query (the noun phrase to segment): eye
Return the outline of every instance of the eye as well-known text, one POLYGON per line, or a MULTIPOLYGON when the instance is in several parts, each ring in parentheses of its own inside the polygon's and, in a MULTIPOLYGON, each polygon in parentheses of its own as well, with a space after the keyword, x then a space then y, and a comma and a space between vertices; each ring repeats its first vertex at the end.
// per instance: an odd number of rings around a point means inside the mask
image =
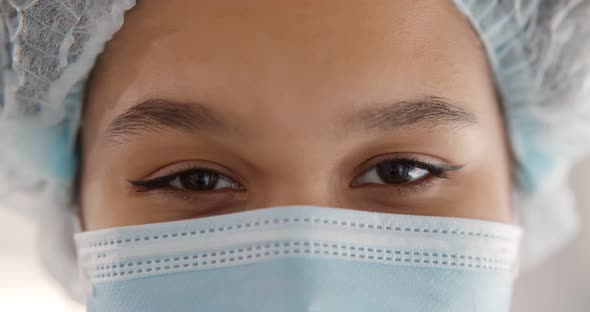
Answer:
POLYGON ((195 170, 191 171, 178 174, 169 184, 171 186, 178 189, 194 191, 208 191, 228 188, 232 188, 235 182, 228 178, 222 175, 220 175, 212 171, 200 170, 195 170))
POLYGON ((367 184, 390 184, 394 185, 405 184, 409 184, 421 181, 433 176, 441 178, 445 178, 445 172, 449 170, 443 166, 425 163, 417 160, 403 159, 393 159, 383 161, 365 171, 353 180, 350 186, 357 186, 367 184))
POLYGON ((143 188, 138 191, 149 191, 154 189, 169 188, 185 191, 199 192, 214 191, 225 189, 240 190, 244 189, 241 185, 230 178, 226 176, 209 169, 193 169, 181 172, 162 177, 140 181, 128 181, 133 185, 143 188))

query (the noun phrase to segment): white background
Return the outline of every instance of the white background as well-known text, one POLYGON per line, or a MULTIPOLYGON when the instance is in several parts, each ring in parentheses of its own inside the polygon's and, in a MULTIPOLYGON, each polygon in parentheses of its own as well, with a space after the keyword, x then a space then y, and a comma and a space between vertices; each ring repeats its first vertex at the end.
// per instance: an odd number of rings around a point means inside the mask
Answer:
MULTIPOLYGON (((563 249, 562 253, 554 257, 538 270, 524 274, 517 284, 513 312, 552 312, 556 311, 573 312, 590 312, 590 186, 590 158, 575 169, 572 180, 577 191, 582 222, 584 226, 579 236, 563 249)), ((58 311, 62 312, 85 311, 82 307, 68 300, 48 278, 40 266, 34 242, 35 230, 32 224, 24 217, 4 209, 0 209, 0 311, 58 311)))

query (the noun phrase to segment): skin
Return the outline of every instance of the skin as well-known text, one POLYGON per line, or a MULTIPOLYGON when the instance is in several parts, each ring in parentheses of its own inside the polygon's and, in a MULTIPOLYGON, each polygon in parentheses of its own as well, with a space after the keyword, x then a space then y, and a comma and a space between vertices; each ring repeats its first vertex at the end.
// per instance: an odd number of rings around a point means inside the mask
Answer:
POLYGON ((461 217, 504 222, 512 221, 510 163, 501 114, 485 52, 469 22, 450 1, 386 0, 360 1, 322 0, 306 1, 171 0, 165 1, 142 1, 126 15, 125 24, 102 52, 88 84, 83 120, 80 189, 81 213, 85 230, 186 219, 282 205, 304 204, 403 214, 461 217), (158 106, 204 108, 213 115, 206 120, 193 119, 197 129, 185 123, 182 127, 131 128, 122 121, 114 133, 112 123, 139 103, 155 100, 158 106), (401 184, 351 183, 362 174, 384 160, 405 158, 461 168, 447 172, 445 179, 429 175, 416 182, 401 184), (161 177, 184 170, 204 167, 230 177, 240 187, 203 192, 185 191, 169 188, 146 191, 128 182, 161 177), (420 107, 420 100, 442 98, 473 118, 468 122, 449 122, 435 117, 412 123, 394 109, 420 107), (358 120, 367 110, 391 107, 386 119, 398 126, 372 128, 358 120), (222 126, 208 125, 213 119, 222 126))

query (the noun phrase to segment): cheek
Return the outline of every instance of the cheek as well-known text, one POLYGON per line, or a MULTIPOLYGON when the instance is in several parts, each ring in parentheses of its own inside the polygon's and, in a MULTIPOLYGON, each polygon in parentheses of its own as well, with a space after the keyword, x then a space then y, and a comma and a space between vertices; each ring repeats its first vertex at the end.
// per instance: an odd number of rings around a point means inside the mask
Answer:
POLYGON ((470 218, 510 223, 513 221, 510 186, 504 174, 498 174, 497 169, 489 170, 483 169, 473 173, 477 175, 468 180, 469 182, 464 185, 458 185, 454 191, 455 195, 461 197, 460 204, 455 207, 453 213, 460 217, 462 216, 470 218))
POLYGON ((87 148, 83 154, 81 167, 80 192, 80 204, 82 223, 85 230, 94 230, 102 228, 128 224, 127 221, 138 218, 138 215, 130 215, 126 207, 128 203, 127 197, 124 192, 126 188, 122 181, 113 182, 109 177, 111 174, 107 165, 108 159, 105 154, 107 149, 95 149, 87 148))
MULTIPOLYGON (((514 218, 512 208, 512 190, 513 184, 511 171, 511 167, 508 149, 500 134, 489 139, 487 144, 484 145, 480 155, 470 168, 466 168, 467 179, 462 184, 457 184, 453 191, 457 196, 461 196, 462 200, 458 213, 461 215, 468 215, 472 218, 511 223, 514 218)), ((503 133, 500 130, 496 133, 503 133)))
POLYGON ((152 204, 144 205, 140 202, 132 200, 130 196, 123 191, 126 188, 115 188, 105 184, 106 179, 103 179, 81 184, 82 191, 81 202, 82 219, 85 230, 89 231, 105 228, 130 225, 151 223, 159 221, 173 220, 176 219, 166 215, 166 210, 162 209, 158 211, 158 218, 150 218, 150 210, 146 210, 155 205, 152 204))
POLYGON ((109 202, 108 197, 105 197, 99 180, 92 181, 92 182, 87 179, 83 179, 80 185, 80 201, 81 217, 84 230, 94 230, 102 227, 100 225, 109 224, 112 218, 110 215, 110 210, 106 207, 113 207, 114 202, 109 202))

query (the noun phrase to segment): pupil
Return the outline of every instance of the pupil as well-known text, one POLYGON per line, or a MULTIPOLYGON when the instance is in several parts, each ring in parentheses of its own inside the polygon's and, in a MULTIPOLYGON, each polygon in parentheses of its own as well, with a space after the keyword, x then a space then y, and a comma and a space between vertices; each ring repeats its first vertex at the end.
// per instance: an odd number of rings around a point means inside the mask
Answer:
POLYGON ((378 175, 385 183, 390 184, 400 184, 409 182, 412 178, 409 174, 412 168, 410 165, 403 163, 395 161, 388 161, 380 163, 376 166, 376 170, 378 175))
POLYGON ((213 189, 216 185, 218 177, 215 173, 206 171, 194 171, 196 172, 191 172, 184 175, 180 177, 182 185, 187 189, 195 191, 202 191, 209 190, 213 189))

